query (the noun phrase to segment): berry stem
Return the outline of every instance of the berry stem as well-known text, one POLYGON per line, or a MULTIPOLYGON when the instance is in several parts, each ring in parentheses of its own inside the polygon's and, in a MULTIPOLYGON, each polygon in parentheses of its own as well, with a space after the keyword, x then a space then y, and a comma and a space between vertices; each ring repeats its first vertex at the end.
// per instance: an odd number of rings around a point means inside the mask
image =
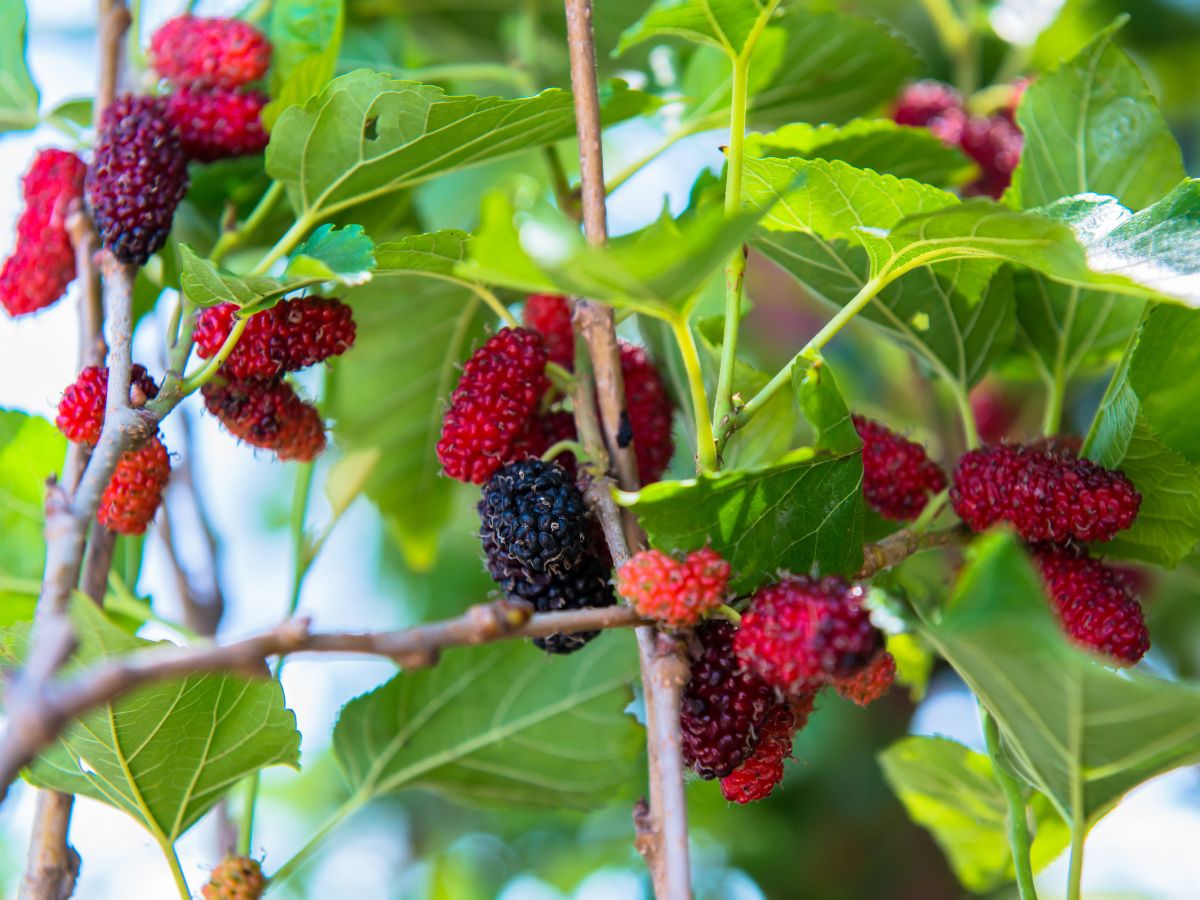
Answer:
POLYGON ((898 273, 880 274, 867 281, 853 298, 812 338, 780 369, 764 387, 739 409, 732 411, 726 420, 719 423, 719 431, 717 435, 717 451, 722 451, 731 435, 746 424, 752 417, 768 403, 777 391, 791 382, 792 370, 796 363, 821 349, 879 293, 898 273))
POLYGON ((481 284, 473 282, 463 282, 471 290, 510 328, 520 328, 520 323, 491 290, 481 284))
POLYGON ((966 0, 964 17, 959 15, 949 0, 920 0, 934 27, 944 51, 954 65, 956 85, 965 97, 974 91, 975 47, 976 42, 972 25, 974 6, 973 0, 966 0))
POLYGON ((700 472, 713 472, 719 470, 712 421, 709 416, 708 403, 700 361, 693 334, 686 320, 681 317, 674 317, 669 322, 683 359, 692 401, 697 437, 696 443, 698 468, 700 472))
POLYGON ((234 322, 229 334, 216 354, 210 359, 195 373, 184 378, 180 390, 184 396, 197 390, 212 379, 236 347, 237 343, 248 324, 249 317, 237 317, 234 322))
POLYGON ((714 611, 714 615, 718 615, 728 620, 736 625, 740 624, 742 619, 742 614, 727 604, 723 604, 714 611))
POLYGON ((577 460, 581 461, 590 460, 590 455, 585 447, 577 441, 567 439, 559 441, 551 445, 540 457, 542 461, 547 462, 564 453, 569 452, 576 456, 577 460))
POLYGON ((1042 427, 1043 435, 1049 437, 1060 431, 1065 390, 1065 379, 1061 370, 1056 368, 1056 370, 1048 381, 1047 386, 1047 394, 1042 427))
POLYGON ((1037 900, 1030 854, 1031 838, 1028 826, 1027 806, 1018 781, 1005 770, 999 758, 1000 742, 999 730, 994 718, 980 707, 987 751, 992 764, 994 778, 1004 795, 1007 807, 1008 839, 1021 900, 1037 900))
POLYGON ((968 451, 978 448, 981 443, 973 410, 971 406, 968 392, 965 386, 956 382, 951 385, 964 434, 964 440, 968 451))
POLYGON ((209 259, 216 264, 231 250, 239 246, 242 240, 257 229, 270 213, 278 200, 283 195, 284 187, 280 181, 273 181, 249 215, 241 225, 222 233, 210 253, 209 259))

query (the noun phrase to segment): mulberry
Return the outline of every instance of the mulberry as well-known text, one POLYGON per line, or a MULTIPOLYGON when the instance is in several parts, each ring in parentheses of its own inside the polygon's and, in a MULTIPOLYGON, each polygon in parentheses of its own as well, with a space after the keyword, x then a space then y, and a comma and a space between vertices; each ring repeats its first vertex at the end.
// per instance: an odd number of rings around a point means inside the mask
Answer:
MULTIPOLYGON (((56 424, 59 429, 70 441, 85 444, 95 444, 99 441, 104 419, 108 385, 108 367, 92 366, 84 369, 73 384, 67 387, 59 403, 56 424)), ((133 364, 131 371, 130 403, 136 407, 157 396, 158 386, 141 365, 133 364)))
MULTIPOLYGON (((304 297, 279 303, 267 310, 250 316, 239 341, 223 366, 223 371, 236 379, 272 378, 285 372, 297 371, 343 353, 353 345, 356 337, 356 328, 351 308, 340 300, 322 297, 304 297)), ((237 317, 238 308, 230 302, 203 310, 198 318, 194 336, 198 353, 203 358, 211 358, 217 354, 228 337, 237 317)))
POLYGON ((569 370, 574 370, 574 337, 570 308, 566 298, 557 295, 533 294, 526 299, 523 312, 523 319, 526 327, 534 330, 541 334, 545 343, 550 360, 569 370))
POLYGON ((316 408, 303 401, 289 384, 282 380, 221 380, 206 383, 202 389, 207 410, 219 419, 228 431, 239 439, 253 446, 274 451, 280 460, 312 461, 327 446, 323 423, 316 408))
MULTIPOLYGON (((609 568, 601 560, 593 548, 589 548, 571 570, 562 574, 550 575, 521 572, 508 579, 508 593, 529 601, 538 613, 608 607, 615 604, 616 600, 609 579, 609 568)), ((568 654, 580 649, 597 636, 599 631, 559 633, 533 639, 534 645, 552 654, 568 654)))
POLYGON ((150 64, 160 75, 178 87, 213 88, 235 88, 260 79, 264 76, 270 63, 271 47, 263 33, 249 23, 233 18, 205 18, 182 15, 167 21, 153 33, 149 54, 150 64))
POLYGON ((894 657, 885 651, 880 653, 864 668, 847 678, 835 680, 834 687, 842 697, 864 707, 885 695, 890 689, 896 678, 896 663, 894 657))
POLYGON ((202 900, 259 900, 264 892, 266 883, 260 864, 256 861, 247 857, 230 855, 226 857, 213 871, 209 883, 202 888, 202 900))
POLYGON ((730 565, 716 552, 708 547, 689 553, 682 562, 658 550, 640 551, 618 570, 618 591, 641 615, 677 626, 694 625, 704 615, 723 603, 730 575, 730 565))
POLYGON ((855 415, 853 423, 863 443, 864 495, 870 505, 888 519, 904 521, 916 518, 926 506, 930 494, 935 494, 946 488, 947 478, 941 467, 931 460, 922 446, 906 439, 891 431, 880 423, 855 415))
POLYGON ((156 436, 140 449, 128 452, 121 458, 109 483, 102 495, 97 514, 99 523, 122 535, 142 534, 152 520, 159 506, 170 475, 170 463, 167 451, 160 438, 156 436))
POLYGON ((164 245, 170 230, 175 210, 187 190, 187 162, 176 129, 166 116, 165 101, 158 98, 123 95, 112 102, 103 112, 98 140, 85 181, 86 198, 93 211, 96 226, 105 246, 123 263, 141 265, 164 245))
POLYGON ((269 140, 261 120, 261 111, 269 99, 260 91, 243 92, 228 90, 203 91, 180 89, 167 98, 166 114, 178 130, 183 149, 189 159, 204 162, 254 154, 264 150, 269 140))

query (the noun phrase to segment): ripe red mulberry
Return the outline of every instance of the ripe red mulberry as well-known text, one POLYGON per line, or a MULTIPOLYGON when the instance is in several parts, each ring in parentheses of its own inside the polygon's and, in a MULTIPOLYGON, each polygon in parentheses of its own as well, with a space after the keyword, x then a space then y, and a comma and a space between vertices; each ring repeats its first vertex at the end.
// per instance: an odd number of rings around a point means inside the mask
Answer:
POLYGON ((573 370, 575 349, 570 307, 566 299, 561 296, 544 294, 533 294, 526 299, 523 312, 523 321, 526 326, 540 333, 544 340, 550 360, 569 370, 573 370))
POLYGON ((703 779, 724 778, 732 773, 747 757, 758 742, 762 725, 768 713, 777 703, 774 690, 757 676, 741 668, 733 651, 734 626, 725 619, 714 618, 702 624, 695 634, 701 652, 693 659, 690 677, 681 697, 681 731, 684 762, 703 779))
MULTIPOLYGON (((108 385, 108 367, 91 366, 84 369, 73 384, 67 387, 59 403, 56 424, 59 429, 70 441, 86 444, 95 444, 99 441, 104 419, 108 385)), ((142 366, 134 364, 131 371, 130 400, 132 406, 139 406, 158 395, 158 386, 142 366)))
POLYGON ((980 165, 981 174, 975 181, 965 187, 963 192, 966 196, 981 195, 999 199, 1010 184, 1012 174, 1018 164, 1023 146, 1023 134, 1009 117, 999 114, 988 117, 978 116, 971 117, 963 130, 960 142, 963 151, 980 165))
POLYGON ((213 88, 235 88, 260 79, 264 76, 270 63, 271 47, 263 33, 249 23, 233 18, 206 18, 183 15, 167 21, 152 36, 149 57, 150 65, 163 77, 178 87, 213 88))
POLYGON ((818 580, 805 576, 788 576, 783 581, 758 589, 735 637, 735 650, 745 665, 770 684, 792 694, 810 692, 833 680, 848 678, 867 665, 882 647, 882 634, 872 625, 863 601, 865 593, 861 586, 848 584, 840 578, 830 577, 818 580))
POLYGON ((488 340, 467 362, 443 420, 437 455, 447 475, 462 481, 480 484, 486 481, 504 464, 511 461, 538 405, 550 385, 544 373, 547 356, 542 338, 534 330, 505 328, 488 340))
POLYGON ((622 342, 620 348, 621 365, 624 382, 627 411, 636 454, 640 481, 647 484, 660 480, 674 454, 673 418, 674 404, 655 366, 643 348, 622 342))
MULTIPOLYGON (((272 378, 282 373, 300 370, 343 353, 353 345, 356 337, 356 327, 351 308, 340 300, 322 297, 303 297, 279 303, 267 310, 250 316, 240 339, 223 366, 223 371, 235 378, 272 378)), ((198 353, 203 359, 215 356, 231 332, 239 308, 229 302, 203 310, 198 318, 194 336, 198 353)))
POLYGON ((159 98, 123 95, 108 106, 102 116, 98 140, 85 182, 86 196, 103 242, 120 261, 128 264, 141 265, 167 242, 175 210, 187 190, 187 162, 176 129, 166 116, 165 101, 159 98))
POLYGON ((959 143, 968 118, 959 92, 950 86, 935 80, 925 80, 908 85, 901 94, 893 109, 892 120, 902 125, 927 128, 945 143, 953 145, 959 143))
POLYGON ((1149 649, 1149 637, 1140 603, 1131 593, 1121 573, 1079 551, 1054 548, 1040 548, 1035 557, 1064 631, 1077 643, 1105 655, 1116 664, 1135 665, 1149 649))
POLYGON ((140 449, 126 453, 119 462, 112 478, 103 493, 96 519, 103 525, 120 534, 127 535, 142 534, 152 520, 159 506, 170 475, 170 463, 167 451, 160 438, 156 436, 140 449))
POLYGON ((971 451, 959 459, 950 496, 957 514, 972 530, 981 531, 1001 521, 1010 522, 1024 539, 1032 542, 1105 541, 1134 524, 1142 498, 1125 475, 1052 448, 1001 445, 971 451))
POLYGON ((893 432, 880 423, 855 415, 852 421, 863 443, 864 495, 870 505, 888 519, 904 521, 916 518, 925 507, 931 494, 935 494, 946 488, 947 480, 942 468, 929 458, 923 446, 908 440, 893 432))
POLYGON ((167 98, 167 116, 178 129, 183 149, 189 159, 206 162, 258 153, 265 149, 269 138, 261 121, 261 112, 268 99, 262 92, 225 90, 203 91, 180 89, 167 98))
POLYGON ((723 604, 730 575, 730 565, 712 548, 703 548, 688 554, 684 560, 680 561, 658 550, 642 550, 625 563, 618 572, 618 591, 641 615, 677 626, 694 625, 703 615, 723 604))
POLYGON ((65 151, 48 148, 38 153, 23 180, 24 210, 18 222, 16 246, 0 272, 0 301, 11 316, 26 315, 47 307, 62 297, 75 275, 75 259, 66 220, 71 203, 82 196, 86 166, 75 154, 65 151))
POLYGON ((839 695, 861 706, 865 707, 886 694, 894 683, 896 675, 896 661, 890 653, 882 651, 866 667, 847 678, 836 680, 834 686, 839 695))
POLYGON ((251 858, 231 855, 226 857, 213 871, 209 882, 202 889, 203 900, 258 900, 262 897, 266 883, 260 864, 251 858))
POLYGON ((207 410, 219 419, 228 431, 239 439, 253 446, 274 451, 280 460, 312 461, 325 449, 326 441, 323 422, 316 408, 302 400, 288 383, 280 379, 266 380, 227 380, 219 379, 205 384, 202 390, 207 410))

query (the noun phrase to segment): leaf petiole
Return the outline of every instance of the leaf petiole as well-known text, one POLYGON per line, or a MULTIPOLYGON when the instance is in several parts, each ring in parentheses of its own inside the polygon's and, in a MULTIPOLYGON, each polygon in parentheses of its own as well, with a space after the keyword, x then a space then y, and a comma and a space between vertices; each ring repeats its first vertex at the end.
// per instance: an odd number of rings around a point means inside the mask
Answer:
POLYGON ((982 717, 986 748, 992 764, 993 776, 1004 796, 1007 805, 1008 839, 1021 900, 1038 900, 1034 882, 1030 852, 1031 844, 1026 803, 1017 780, 1004 769, 999 758, 1000 742, 998 727, 994 719, 981 705, 980 712, 982 717))

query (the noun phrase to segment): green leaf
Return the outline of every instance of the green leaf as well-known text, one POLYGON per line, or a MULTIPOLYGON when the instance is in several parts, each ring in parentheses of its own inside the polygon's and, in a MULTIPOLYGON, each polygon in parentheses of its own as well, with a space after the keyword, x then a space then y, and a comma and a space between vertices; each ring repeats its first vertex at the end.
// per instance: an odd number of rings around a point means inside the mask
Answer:
POLYGON ((923 622, 922 633, 957 671, 999 725, 1005 763, 1028 784, 1048 797, 1066 822, 1085 831, 1116 805, 1125 793, 1158 774, 1200 759, 1200 687, 1165 681, 1133 671, 1116 672, 1068 641, 1053 618, 1040 581, 1017 541, 1007 534, 990 534, 976 541, 942 617, 923 622))
POLYGON ((45 553, 43 510, 47 478, 61 471, 66 449, 65 439, 53 425, 43 419, 14 411, 0 411, 0 534, 4 535, 0 543, 0 625, 30 618, 40 587, 45 553))
POLYGON ((819 454, 805 447, 788 454, 768 466, 701 475, 692 480, 658 482, 633 493, 621 493, 617 501, 634 512, 654 547, 667 551, 691 551, 709 544, 732 564, 735 590, 752 589, 781 569, 804 574, 816 569, 825 574, 852 574, 862 564, 862 459, 858 450, 840 455, 819 454))
MULTIPOLYGON (((944 852, 962 885, 973 892, 986 893, 1014 880, 1015 872, 1007 839, 1007 807, 1004 795, 994 779, 992 761, 954 741, 939 737, 911 736, 895 742, 878 755, 884 776, 914 822, 928 829, 944 852)), ((1039 871, 1052 861, 1069 844, 1069 833, 1044 796, 1035 793, 1030 799, 1036 828, 1031 851, 1034 872, 1039 871)))
MULTIPOLYGON (((819 11, 792 6, 763 31, 750 57, 749 118, 756 127, 776 127, 798 122, 842 122, 873 111, 894 96, 898 85, 917 72, 917 62, 910 44, 875 20, 833 10, 819 11)), ((679 86, 686 105, 682 115, 683 125, 689 132, 727 126, 731 92, 731 71, 722 51, 710 46, 701 46, 689 59, 679 86)))
POLYGON ((452 275, 457 264, 464 260, 470 235, 460 230, 445 230, 426 234, 409 235, 397 241, 382 243, 376 247, 375 254, 378 275, 427 273, 448 276, 452 275))
POLYGON ((927 129, 899 125, 888 119, 856 119, 844 125, 793 123, 769 133, 747 135, 745 151, 748 157, 801 157, 809 159, 839 160, 857 168, 931 184, 956 185, 963 183, 973 170, 973 165, 960 149, 945 144, 927 129))
POLYGON ((305 101, 316 92, 299 97, 297 86, 287 87, 302 67, 305 71, 301 78, 311 84, 319 83, 321 87, 333 76, 342 40, 344 21, 343 0, 273 0, 268 33, 272 47, 272 70, 271 74, 272 96, 278 98, 288 92, 292 103, 305 101))
POLYGON ((1141 316, 1145 300, 1109 291, 1093 291, 1052 281, 1041 274, 1022 270, 1016 274, 1015 288, 1017 324, 1021 343, 1037 362, 1045 377, 1052 378, 1057 370, 1065 381, 1087 367, 1111 362, 1114 355, 1118 355, 1141 316))
POLYGON ((1033 81, 1022 97, 1016 119, 1024 135, 1024 146, 1012 186, 1024 207, 1044 206, 1059 198, 1086 192, 1110 195, 1137 210, 1158 200, 1185 176, 1181 152, 1137 66, 1113 43, 1119 24, 1105 29, 1069 62, 1033 81))
MULTIPOLYGON (((217 803, 226 792, 248 775, 270 765, 298 766, 300 738, 293 713, 286 708, 278 680, 211 672, 145 686, 87 713, 68 728, 52 751, 38 758, 26 774, 36 786, 83 794, 128 812, 162 844, 168 846, 217 803)), ((96 605, 79 596, 71 607, 80 645, 68 668, 77 672, 84 666, 155 645, 131 636, 110 622, 96 605)), ((11 662, 24 657, 29 631, 24 627, 7 632, 1 649, 11 662)))
POLYGON ((186 243, 177 244, 181 260, 180 287, 191 302, 204 307, 229 302, 241 307, 246 315, 265 310, 286 295, 308 287, 332 282, 348 286, 359 285, 370 279, 374 265, 372 254, 373 244, 358 225, 341 228, 325 225, 318 229, 292 256, 283 275, 279 278, 265 275, 237 275, 200 256, 186 243))
MULTIPOLYGON (((746 194, 752 204, 771 204, 753 244, 817 297, 837 307, 845 305, 866 286, 874 270, 861 240, 866 228, 884 230, 903 222, 905 216, 925 211, 954 208, 954 196, 921 183, 854 168, 842 162, 766 159, 747 160, 746 194)), ((927 361, 946 380, 966 388, 978 381, 998 355, 1007 349, 1015 331, 1011 277, 991 261, 966 259, 917 269, 886 285, 861 315, 927 361)))
POLYGON ((812 360, 799 360, 792 370, 792 384, 794 392, 805 416, 815 430, 814 448, 837 454, 855 453, 862 445, 832 370, 824 359, 818 356, 812 360))
POLYGON ((349 286, 362 284, 369 280, 375 267, 374 244, 360 225, 350 225, 340 228, 327 224, 317 229, 307 240, 296 249, 290 258, 284 274, 285 279, 315 279, 319 281, 337 281, 349 286))
POLYGON ((469 802, 556 808, 589 808, 603 805, 634 777, 634 764, 640 754, 640 726, 624 711, 632 699, 631 684, 638 674, 632 636, 618 632, 601 635, 586 651, 567 657, 551 657, 520 641, 449 651, 436 667, 400 674, 383 686, 350 702, 342 711, 334 732, 334 753, 354 791, 363 798, 389 794, 408 787, 426 787, 469 802))
MULTIPOLYGON (((286 108, 276 123, 266 155, 267 173, 286 185, 294 207, 305 221, 313 222, 351 206, 411 187, 447 172, 532 149, 575 135, 572 95, 554 88, 532 97, 511 100, 447 95, 438 87, 399 80, 363 69, 339 77, 303 105, 286 108)), ((617 86, 606 121, 641 110, 644 103, 631 103, 628 88, 617 86)))
POLYGON ((557 293, 582 296, 657 316, 669 316, 687 307, 711 276, 722 268, 730 253, 742 243, 759 217, 757 212, 726 219, 719 207, 706 208, 675 220, 665 213, 646 229, 613 239, 601 248, 591 247, 583 239, 576 224, 537 198, 528 201, 518 195, 518 204, 498 191, 484 197, 480 228, 468 246, 468 260, 455 269, 461 277, 523 291, 557 293))
POLYGON ((458 366, 482 338, 484 317, 480 315, 479 302, 463 288, 423 278, 402 284, 380 279, 350 294, 359 333, 354 350, 338 360, 327 403, 339 444, 351 451, 378 451, 379 457, 367 481, 366 493, 382 512, 411 567, 423 570, 433 563, 439 532, 451 515, 457 484, 441 475, 435 451, 446 401, 458 378, 458 366))
POLYGON ((0 132, 32 129, 38 124, 39 93, 30 75, 26 60, 27 28, 27 13, 25 0, 0 0, 0 21, 5 23, 4 33, 7 37, 0 38, 0 132))
POLYGON ((1164 443, 1192 464, 1200 462, 1200 424, 1196 419, 1196 398, 1200 393, 1200 312, 1163 304, 1151 310, 1142 328, 1129 365, 1128 379, 1141 404, 1141 411, 1149 425, 1164 443))
POLYGON ((286 79, 278 86, 273 99, 264 106, 261 112, 261 119, 268 132, 273 131, 278 120, 285 110, 293 106, 302 106, 321 92, 333 77, 334 70, 326 56, 322 54, 316 54, 308 57, 296 65, 286 79))
POLYGON ((731 57, 740 55, 755 29, 757 22, 767 11, 763 0, 656 0, 639 21, 624 32, 616 49, 618 54, 643 41, 674 37, 719 48, 731 57))

